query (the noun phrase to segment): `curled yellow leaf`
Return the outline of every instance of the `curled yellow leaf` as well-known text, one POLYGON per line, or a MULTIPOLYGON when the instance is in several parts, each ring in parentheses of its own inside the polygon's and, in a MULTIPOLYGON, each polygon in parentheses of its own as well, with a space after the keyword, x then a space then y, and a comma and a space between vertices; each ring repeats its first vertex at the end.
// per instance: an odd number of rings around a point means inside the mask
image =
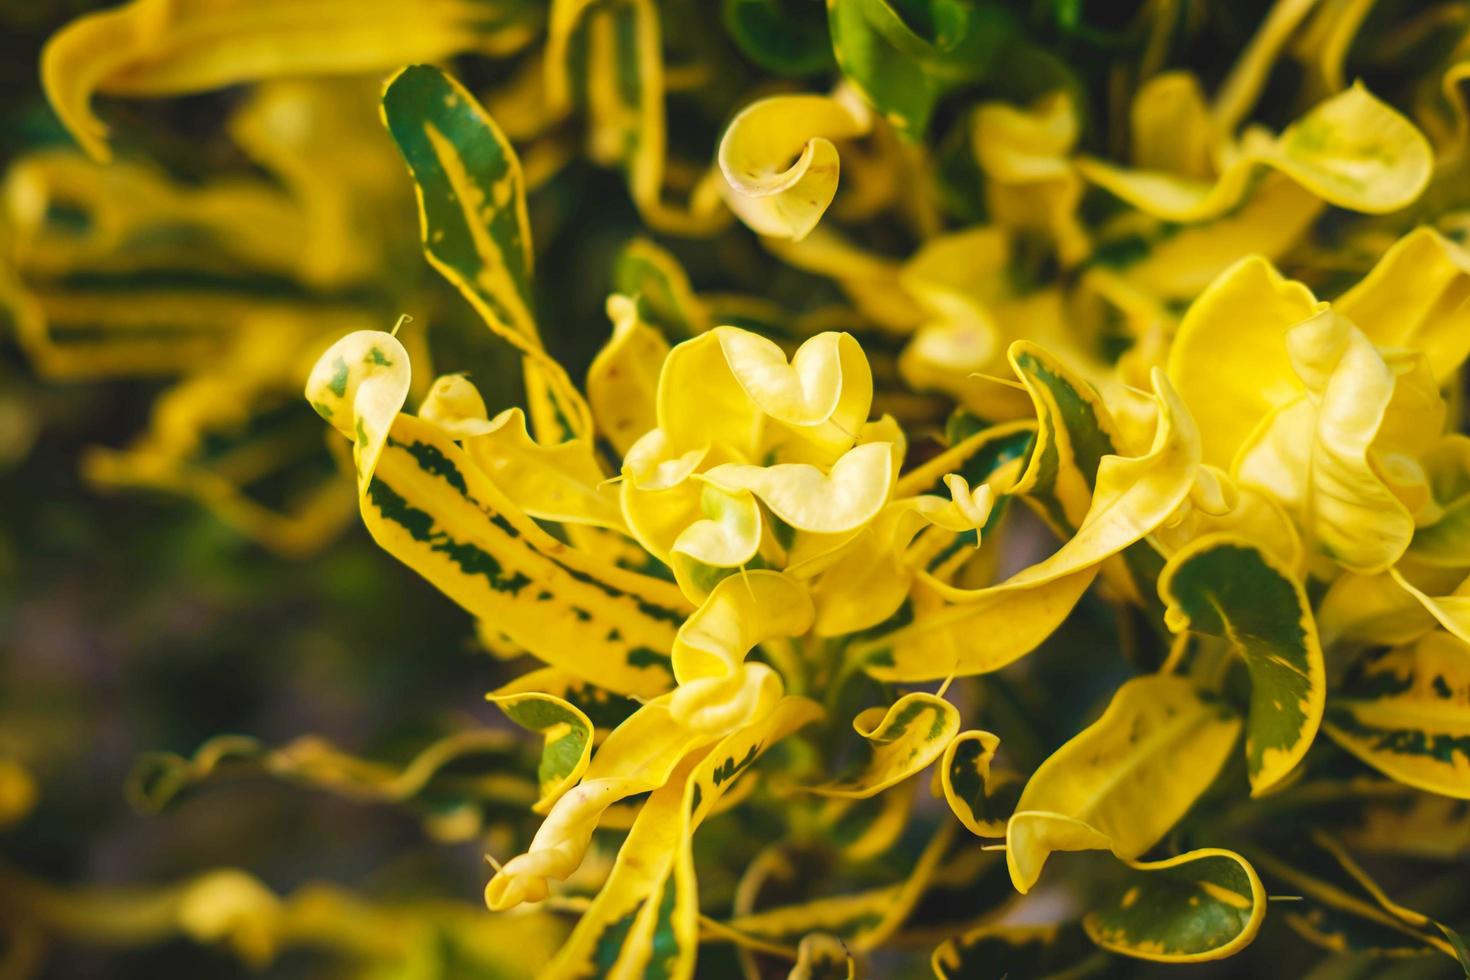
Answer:
POLYGON ((856 98, 841 95, 832 97, 811 95, 782 95, 759 100, 738 113, 723 134, 717 155, 727 202, 745 224, 761 235, 796 240, 804 238, 816 225, 836 194, 839 170, 839 156, 833 141, 863 136, 871 126, 871 116, 856 98))
POLYGON ((891 443, 874 442, 858 446, 843 454, 826 474, 815 466, 803 463, 786 463, 765 467, 737 464, 722 464, 706 472, 705 480, 728 490, 749 490, 762 500, 777 517, 798 530, 822 534, 834 534, 855 529, 872 519, 887 500, 894 480, 894 468, 891 443))
POLYGON ((1329 204, 1369 213, 1385 213, 1406 206, 1421 194, 1431 175, 1432 155, 1426 138, 1406 119, 1356 82, 1351 88, 1320 103, 1274 138, 1258 128, 1246 132, 1213 182, 1148 170, 1130 171, 1096 159, 1080 158, 1076 164, 1084 177, 1137 208, 1169 221, 1194 222, 1220 217, 1249 195, 1257 166, 1272 167, 1329 204))
POLYGON ((306 398, 316 412, 352 441, 360 492, 369 483, 394 421, 407 398, 411 377, 409 355, 395 337, 383 331, 356 331, 342 338, 321 355, 308 378, 305 389, 306 398))

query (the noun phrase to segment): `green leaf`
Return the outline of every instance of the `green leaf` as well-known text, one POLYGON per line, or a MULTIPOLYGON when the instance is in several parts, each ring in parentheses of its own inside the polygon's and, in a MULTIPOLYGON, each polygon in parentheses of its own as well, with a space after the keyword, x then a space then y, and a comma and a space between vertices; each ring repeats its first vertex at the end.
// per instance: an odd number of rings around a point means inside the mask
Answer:
POLYGON ((429 261, 498 329, 513 332, 532 342, 538 338, 532 298, 533 251, 525 200, 525 184, 518 158, 508 139, 460 83, 433 66, 417 65, 402 70, 388 81, 383 91, 383 117, 417 184, 424 248, 429 261))
POLYGON ((669 343, 677 343, 709 330, 712 325, 709 313, 694 291, 687 273, 671 253, 648 239, 638 238, 627 243, 618 254, 613 269, 613 291, 633 298, 637 301, 639 314, 651 324, 657 326, 669 343))
POLYGON ((870 103, 904 135, 915 140, 923 138, 938 100, 950 89, 985 78, 1017 28, 1012 14, 999 3, 973 4, 947 0, 827 0, 832 45, 839 67, 870 103))
POLYGON ((1241 950, 1254 939, 1266 914, 1266 893, 1253 867, 1235 852, 1218 849, 1201 849, 1156 862, 1129 862, 1130 869, 1109 899, 1089 911, 1082 921, 1088 936, 1104 949, 1132 957, 1163 962, 1196 962, 1227 957, 1241 950))
POLYGON ((1166 622, 1175 633, 1190 630, 1224 638, 1244 661, 1253 683, 1246 727, 1246 755, 1253 796, 1268 791, 1288 775, 1306 754, 1321 723, 1326 697, 1325 665, 1308 600, 1295 576, 1257 546, 1240 538, 1213 534, 1192 542, 1172 557, 1159 579, 1159 594, 1167 604, 1166 622))
POLYGON ((741 52, 760 67, 775 74, 790 77, 801 77, 829 70, 835 65, 824 15, 816 4, 799 0, 723 0, 723 16, 726 30, 741 52))

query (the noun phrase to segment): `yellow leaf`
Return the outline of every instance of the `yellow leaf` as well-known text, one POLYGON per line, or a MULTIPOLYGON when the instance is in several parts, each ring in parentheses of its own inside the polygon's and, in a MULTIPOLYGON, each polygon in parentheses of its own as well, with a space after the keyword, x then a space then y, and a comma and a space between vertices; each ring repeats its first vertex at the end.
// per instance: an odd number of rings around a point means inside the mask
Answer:
POLYGON ((759 100, 742 110, 730 123, 720 141, 718 163, 727 185, 723 188, 728 204, 746 225, 761 235, 800 240, 814 228, 836 194, 840 162, 834 140, 852 139, 866 134, 871 126, 871 116, 852 92, 832 97, 808 95, 782 95, 759 100))
POLYGON ((1369 213, 1386 213, 1406 206, 1421 194, 1431 175, 1432 157, 1428 142, 1408 120, 1367 92, 1359 83, 1319 104, 1275 138, 1260 130, 1248 130, 1213 182, 1146 170, 1131 171, 1096 159, 1080 158, 1076 165, 1084 177, 1145 212, 1170 221, 1195 222, 1219 217, 1240 203, 1249 194, 1257 167, 1267 166, 1277 170, 1329 204, 1369 213))
POLYGON ((360 492, 364 491, 370 481, 395 419, 407 398, 411 375, 409 357, 402 345, 390 334, 380 331, 357 331, 342 338, 321 354, 307 381, 304 395, 317 412, 352 442, 360 492))
POLYGON ((766 466, 723 464, 705 472, 704 479, 726 490, 747 490, 759 497, 777 517, 798 530, 821 534, 834 534, 855 529, 871 520, 888 499, 895 478, 891 442, 875 442, 857 446, 843 454, 825 474, 818 467, 804 463, 785 463, 766 466))
POLYGON ((637 440, 656 426, 656 401, 659 374, 670 349, 661 334, 642 320, 638 313, 637 300, 614 294, 607 299, 607 312, 613 323, 613 335, 597 354, 588 370, 587 397, 598 429, 619 453, 626 454, 637 440))
POLYGON ((481 7, 466 0, 432 0, 413 9, 380 0, 351 5, 280 0, 134 0, 126 5, 78 18, 53 37, 42 54, 42 78, 50 101, 63 122, 93 158, 107 160, 106 128, 89 105, 94 92, 131 96, 181 95, 270 78, 380 72, 408 63, 441 61, 461 52, 506 54, 532 40, 533 24, 521 18, 487 19, 481 7))
POLYGON ((1047 857, 1054 851, 1107 848, 1126 861, 1141 856, 1167 833, 1211 783, 1238 739, 1241 721, 1223 704, 1205 699, 1187 680, 1165 675, 1137 677, 1120 687, 1102 716, 1051 755, 1029 779, 1007 828, 1007 860, 1013 883, 1023 895, 1036 883, 1047 857))
POLYGON ((1266 260, 1253 257, 1240 260, 1212 283, 1188 308, 1169 350, 1168 377, 1193 414, 1200 430, 1204 461, 1229 471, 1237 453, 1266 414, 1297 397, 1301 389, 1282 339, 1290 328, 1316 313, 1317 304, 1309 289, 1280 275, 1266 260))

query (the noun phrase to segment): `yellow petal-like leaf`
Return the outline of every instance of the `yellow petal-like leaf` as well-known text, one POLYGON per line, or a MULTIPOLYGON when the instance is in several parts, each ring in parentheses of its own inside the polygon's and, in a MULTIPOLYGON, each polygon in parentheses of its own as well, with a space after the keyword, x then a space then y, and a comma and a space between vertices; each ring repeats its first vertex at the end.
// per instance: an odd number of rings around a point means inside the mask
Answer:
POLYGON ((798 530, 821 534, 834 534, 856 529, 873 518, 888 498, 894 479, 894 466, 890 442, 874 442, 855 447, 841 456, 827 473, 808 463, 786 463, 765 467, 735 464, 722 464, 706 472, 703 477, 714 485, 730 490, 747 490, 755 494, 784 522, 798 530))
POLYGON ((1165 675, 1137 677, 1120 687, 1102 716, 1051 755, 1029 779, 1007 828, 1007 860, 1013 883, 1024 894, 1033 886, 1052 851, 1107 848, 1125 861, 1139 857, 1167 833, 1211 783, 1237 741, 1241 722, 1224 704, 1206 699, 1186 680, 1165 675))
POLYGON ((868 361, 857 341, 850 334, 826 332, 804 341, 789 363, 777 344, 749 331, 720 327, 714 330, 732 374, 759 409, 823 451, 822 463, 836 459, 853 445, 869 415, 872 397, 872 378, 868 361))
POLYGON ((1281 406, 1257 428, 1257 434, 1242 447, 1237 464, 1238 478, 1274 494, 1302 523, 1306 540, 1349 569, 1369 573, 1386 569, 1404 553, 1415 530, 1411 514, 1378 473, 1370 454, 1393 400, 1397 378, 1394 369, 1357 328, 1332 309, 1323 309, 1287 332, 1286 348, 1306 394, 1281 406))
POLYGON ((607 310, 613 322, 613 335, 597 354, 588 370, 587 385, 588 401, 598 429, 619 452, 625 454, 638 439, 657 426, 656 403, 659 373, 670 350, 662 335, 640 318, 636 300, 615 294, 608 299, 607 310))
POLYGON ((1169 349, 1168 376, 1193 414, 1200 429, 1204 461, 1227 470, 1231 468, 1237 452, 1267 413, 1295 398, 1301 389, 1283 341, 1288 330, 1314 314, 1318 306, 1307 287, 1283 277, 1267 260, 1246 257, 1222 274, 1191 304, 1169 349))
POLYGON ((759 100, 737 114, 721 138, 718 155, 728 203, 745 224, 762 235, 798 240, 804 238, 816 225, 836 194, 840 159, 834 141, 864 136, 872 124, 868 113, 856 99, 808 95, 784 95, 759 100))
POLYGON ((532 517, 550 521, 590 525, 615 530, 625 530, 617 488, 606 481, 589 441, 579 438, 552 445, 540 445, 528 434, 525 416, 519 408, 509 408, 488 423, 484 431, 464 440, 464 451, 511 501, 532 517))
POLYGON ((1463 363, 1470 350, 1470 254, 1459 244, 1424 226, 1399 239, 1382 257, 1368 275, 1334 302, 1336 309, 1355 324, 1379 347, 1415 348, 1427 354, 1435 378, 1442 383, 1463 363))
POLYGON ((318 413, 352 442, 360 492, 364 490, 370 481, 395 419, 406 400, 411 378, 409 356, 397 339, 383 331, 356 331, 339 340, 320 356, 307 381, 304 395, 318 413))

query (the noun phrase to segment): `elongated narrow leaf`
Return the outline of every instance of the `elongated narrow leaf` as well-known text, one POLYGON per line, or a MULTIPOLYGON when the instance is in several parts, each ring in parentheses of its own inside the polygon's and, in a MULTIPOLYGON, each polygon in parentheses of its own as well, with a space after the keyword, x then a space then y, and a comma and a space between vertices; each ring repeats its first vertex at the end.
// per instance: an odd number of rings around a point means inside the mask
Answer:
POLYGON ((1253 853, 1252 860, 1274 885, 1276 881, 1303 897, 1300 904, 1289 907, 1282 915, 1287 925, 1307 940, 1326 949, 1396 957, 1419 955, 1436 950, 1447 956, 1456 958, 1456 950, 1427 915, 1394 902, 1333 837, 1314 831, 1310 841, 1293 850, 1289 860, 1271 853, 1253 853))
POLYGON ((692 977, 698 941, 698 897, 692 851, 692 835, 717 802, 768 747, 819 716, 822 710, 813 702, 798 697, 783 700, 765 720, 729 735, 704 753, 690 757, 644 805, 607 880, 546 973, 547 977, 571 977, 597 973, 650 970, 669 977, 692 977))
POLYGON ((1326 680, 1323 654, 1307 598, 1295 576, 1250 541, 1216 534, 1197 540, 1173 556, 1159 579, 1159 594, 1168 605, 1167 622, 1176 633, 1191 630, 1224 638, 1247 665, 1252 681, 1251 705, 1246 722, 1245 750, 1253 794, 1264 794, 1289 775, 1310 747, 1320 726, 1326 700, 1326 680))
POLYGON ((947 940, 935 949, 931 958, 931 967, 935 976, 941 980, 991 980, 996 977, 1060 977, 1070 975, 1089 954, 1088 944, 1074 924, 1070 929, 1053 925, 1005 925, 985 924, 947 940))
MULTIPOLYGON (((218 736, 203 743, 189 759, 170 753, 147 753, 140 757, 130 774, 126 790, 132 804, 145 811, 158 812, 183 790, 205 781, 231 764, 253 764, 274 776, 362 800, 397 802, 416 796, 434 784, 445 767, 478 756, 504 763, 515 747, 515 741, 503 731, 484 729, 458 732, 432 743, 402 766, 351 756, 317 736, 304 736, 274 749, 246 736, 218 736)), ((526 805, 529 784, 503 773, 491 779, 467 782, 454 794, 526 805)), ((442 789, 449 791, 452 780, 444 776, 442 789)))
POLYGON ((688 607, 675 586, 631 573, 577 551, 551 537, 510 502, 457 445, 430 424, 400 415, 362 502, 363 518, 375 540, 468 610, 541 659, 617 693, 650 696, 665 690, 672 680, 668 655, 688 607))
POLYGON ((801 903, 764 909, 736 917, 727 924, 735 931, 769 940, 794 942, 814 931, 819 931, 839 937, 856 951, 863 952, 879 947, 901 926, 929 887, 938 879, 954 838, 954 823, 946 821, 932 836, 902 882, 889 886, 817 899, 801 903))
POLYGON ((788 975, 788 980, 855 980, 857 973, 856 963, 852 953, 840 939, 824 933, 812 933, 803 937, 799 945, 797 962, 788 975))
POLYGON ((676 772, 692 763, 691 755, 717 741, 717 736, 686 731, 669 717, 667 694, 648 703, 610 734, 596 751, 580 783, 562 796, 554 805, 525 852, 501 864, 485 889, 485 902, 492 912, 513 908, 522 903, 540 901, 549 896, 553 882, 564 880, 580 867, 594 832, 611 806, 636 795, 664 790, 676 772))
POLYGON ((1106 950, 1141 959, 1178 963, 1198 962, 1229 957, 1253 942, 1266 913, 1266 892, 1253 867, 1240 855, 1222 849, 1201 849, 1156 862, 1129 862, 1130 871, 1107 900, 1089 910, 1082 922, 1090 938, 1106 950))
POLYGON ((658 230, 687 235, 711 234, 722 229, 731 217, 721 204, 714 174, 698 182, 686 203, 676 204, 664 200, 668 157, 662 10, 654 0, 553 0, 550 11, 545 58, 547 103, 552 113, 565 113, 578 103, 585 109, 589 131, 586 140, 588 155, 600 165, 620 168, 627 177, 630 195, 646 224, 658 230))
POLYGON ((530 7, 516 3, 484 4, 463 0, 431 0, 410 9, 389 0, 370 0, 362 4, 303 3, 292 0, 229 0, 177 2, 170 0, 135 0, 120 7, 77 19, 52 39, 43 55, 42 75, 52 107, 93 157, 107 159, 106 128, 89 106, 93 93, 136 96, 180 95, 270 78, 381 72, 409 62, 442 60, 460 52, 507 53, 532 40, 535 21, 530 7))
POLYGON ((422 239, 427 260, 459 290, 494 332, 525 355, 531 414, 541 438, 555 442, 591 433, 590 411, 560 364, 546 355, 541 346, 532 293, 533 252, 525 201, 525 184, 520 163, 511 144, 475 100, 457 81, 436 68, 419 65, 405 68, 388 81, 383 92, 383 112, 388 129, 407 162, 417 186, 422 239))

